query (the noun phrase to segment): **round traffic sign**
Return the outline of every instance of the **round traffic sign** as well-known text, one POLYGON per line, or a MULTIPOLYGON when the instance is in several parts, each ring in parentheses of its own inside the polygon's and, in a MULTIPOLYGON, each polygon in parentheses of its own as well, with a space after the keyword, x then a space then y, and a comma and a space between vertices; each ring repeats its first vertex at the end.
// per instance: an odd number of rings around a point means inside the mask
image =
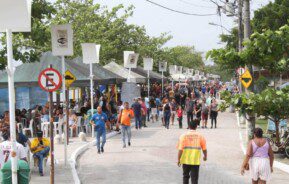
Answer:
POLYGON ((62 82, 62 78, 60 73, 55 69, 51 68, 48 68, 44 70, 39 74, 38 80, 39 86, 44 90, 48 92, 52 92, 55 91, 60 88, 62 82))
POLYGON ((245 72, 245 68, 241 67, 237 69, 237 72, 240 76, 244 74, 245 72))

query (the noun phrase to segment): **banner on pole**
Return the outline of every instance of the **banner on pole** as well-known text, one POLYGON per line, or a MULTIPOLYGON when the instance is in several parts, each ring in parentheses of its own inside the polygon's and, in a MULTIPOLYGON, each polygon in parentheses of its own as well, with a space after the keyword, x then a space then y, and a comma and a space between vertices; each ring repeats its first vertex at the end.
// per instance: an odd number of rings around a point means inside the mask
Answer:
POLYGON ((159 63, 159 72, 166 72, 167 68, 167 62, 163 61, 162 61, 160 62, 159 63))
POLYGON ((87 64, 94 63, 99 63, 99 57, 100 47, 102 46, 98 45, 97 45, 93 43, 83 43, 81 44, 83 56, 83 63, 87 64))
POLYGON ((72 28, 70 24, 65 24, 63 25, 52 25, 51 27, 52 45, 52 54, 55 56, 72 56, 73 54, 73 32, 72 28))
POLYGON ((177 66, 177 72, 176 70, 177 74, 182 74, 182 71, 183 67, 181 66, 177 66))
POLYGON ((144 70, 151 71, 153 70, 153 59, 151 58, 143 58, 144 66, 144 70))
POLYGON ((137 68, 137 63, 139 55, 139 54, 133 52, 135 51, 124 51, 124 67, 127 68, 137 68))
POLYGON ((177 68, 177 66, 175 65, 170 65, 169 67, 169 71, 170 75, 176 74, 177 68))
POLYGON ((30 32, 31 30, 31 7, 32 1, 30 0, 1 0, 0 3, 0 32, 5 32, 7 28, 8 29, 9 29, 13 32, 30 32))

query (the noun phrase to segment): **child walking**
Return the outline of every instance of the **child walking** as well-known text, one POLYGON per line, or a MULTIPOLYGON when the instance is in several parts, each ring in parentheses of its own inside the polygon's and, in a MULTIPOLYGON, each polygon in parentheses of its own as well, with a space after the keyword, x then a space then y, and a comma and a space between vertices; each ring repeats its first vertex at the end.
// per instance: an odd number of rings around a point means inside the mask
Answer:
POLYGON ((183 111, 181 106, 178 106, 177 114, 179 123, 179 128, 182 129, 182 125, 183 115, 183 111))

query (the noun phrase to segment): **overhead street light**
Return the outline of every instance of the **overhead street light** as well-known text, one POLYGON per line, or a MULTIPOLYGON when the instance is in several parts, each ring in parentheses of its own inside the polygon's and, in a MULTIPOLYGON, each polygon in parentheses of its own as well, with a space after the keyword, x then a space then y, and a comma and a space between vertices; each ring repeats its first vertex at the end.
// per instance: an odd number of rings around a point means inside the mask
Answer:
POLYGON ((231 34, 232 32, 228 29, 222 25, 217 24, 212 22, 209 22, 209 25, 216 26, 220 27, 224 29, 229 33, 231 34))

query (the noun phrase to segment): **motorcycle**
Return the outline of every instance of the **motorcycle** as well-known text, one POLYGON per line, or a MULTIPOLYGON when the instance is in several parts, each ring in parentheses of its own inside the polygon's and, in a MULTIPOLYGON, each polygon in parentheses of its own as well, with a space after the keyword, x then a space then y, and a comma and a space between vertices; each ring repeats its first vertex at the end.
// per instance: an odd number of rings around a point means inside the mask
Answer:
POLYGON ((272 138, 268 138, 269 140, 269 142, 271 146, 274 153, 284 153, 288 159, 289 157, 289 134, 287 130, 285 130, 282 134, 280 139, 280 143, 278 145, 276 141, 276 140, 273 139, 274 135, 273 133, 271 137, 272 138))

